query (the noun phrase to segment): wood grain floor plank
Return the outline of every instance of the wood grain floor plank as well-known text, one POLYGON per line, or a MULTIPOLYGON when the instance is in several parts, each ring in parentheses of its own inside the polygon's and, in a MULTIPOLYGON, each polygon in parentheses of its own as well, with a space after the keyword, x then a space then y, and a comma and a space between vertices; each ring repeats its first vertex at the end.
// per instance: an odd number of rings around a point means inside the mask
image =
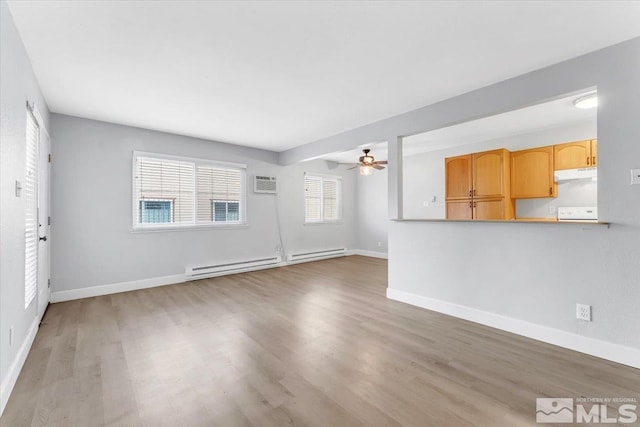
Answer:
POLYGON ((640 398, 640 371, 540 342, 386 299, 386 260, 351 256, 50 305, 0 423, 4 427, 41 426, 356 426, 535 426, 535 397, 613 397, 640 398))

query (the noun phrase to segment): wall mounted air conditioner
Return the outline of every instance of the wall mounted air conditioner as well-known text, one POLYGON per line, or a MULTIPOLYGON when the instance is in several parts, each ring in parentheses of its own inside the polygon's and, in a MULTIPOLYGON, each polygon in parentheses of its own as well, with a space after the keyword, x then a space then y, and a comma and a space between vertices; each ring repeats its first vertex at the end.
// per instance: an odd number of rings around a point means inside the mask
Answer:
POLYGON ((254 193, 260 193, 277 194, 277 184, 276 177, 265 176, 255 175, 254 178, 254 193))

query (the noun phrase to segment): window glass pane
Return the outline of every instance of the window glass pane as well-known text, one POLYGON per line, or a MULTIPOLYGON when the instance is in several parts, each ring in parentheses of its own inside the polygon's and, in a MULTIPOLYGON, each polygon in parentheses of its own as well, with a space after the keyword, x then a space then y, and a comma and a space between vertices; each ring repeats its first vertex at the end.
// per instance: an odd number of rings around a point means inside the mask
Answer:
POLYGON ((141 224, 147 224, 170 223, 172 222, 173 205, 173 201, 167 200, 140 200, 140 216, 139 220, 141 224))
POLYGON ((228 221, 239 221, 239 203, 235 202, 228 202, 227 207, 228 207, 228 211, 227 216, 228 221))
POLYGON ((214 208, 214 221, 219 222, 219 221, 223 222, 227 220, 227 214, 226 210, 227 204, 226 202, 213 202, 214 208))

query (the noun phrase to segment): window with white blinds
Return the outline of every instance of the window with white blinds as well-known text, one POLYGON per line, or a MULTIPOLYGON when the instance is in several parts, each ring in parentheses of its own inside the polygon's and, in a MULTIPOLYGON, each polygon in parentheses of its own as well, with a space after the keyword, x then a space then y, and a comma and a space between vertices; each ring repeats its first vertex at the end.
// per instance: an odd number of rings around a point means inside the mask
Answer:
POLYGON ((39 128, 37 123, 31 112, 27 110, 26 147, 25 177, 23 187, 23 193, 25 201, 25 310, 34 299, 37 291, 38 273, 38 244, 39 240, 38 231, 38 162, 39 128))
POLYGON ((210 162, 206 160, 182 158, 135 152, 134 157, 134 228, 154 228, 208 225, 228 225, 245 223, 244 207, 245 193, 245 165, 210 162))
POLYGON ((305 174, 305 223, 337 221, 341 219, 341 181, 339 177, 330 177, 309 175, 305 174))

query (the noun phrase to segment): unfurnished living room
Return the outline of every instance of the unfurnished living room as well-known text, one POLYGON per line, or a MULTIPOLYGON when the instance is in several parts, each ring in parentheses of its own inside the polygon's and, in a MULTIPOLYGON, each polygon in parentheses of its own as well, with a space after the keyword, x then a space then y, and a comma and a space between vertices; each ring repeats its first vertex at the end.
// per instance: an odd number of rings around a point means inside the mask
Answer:
POLYGON ((640 1, 34 1, 0 0, 0 427, 43 426, 434 426, 640 425, 640 1))

